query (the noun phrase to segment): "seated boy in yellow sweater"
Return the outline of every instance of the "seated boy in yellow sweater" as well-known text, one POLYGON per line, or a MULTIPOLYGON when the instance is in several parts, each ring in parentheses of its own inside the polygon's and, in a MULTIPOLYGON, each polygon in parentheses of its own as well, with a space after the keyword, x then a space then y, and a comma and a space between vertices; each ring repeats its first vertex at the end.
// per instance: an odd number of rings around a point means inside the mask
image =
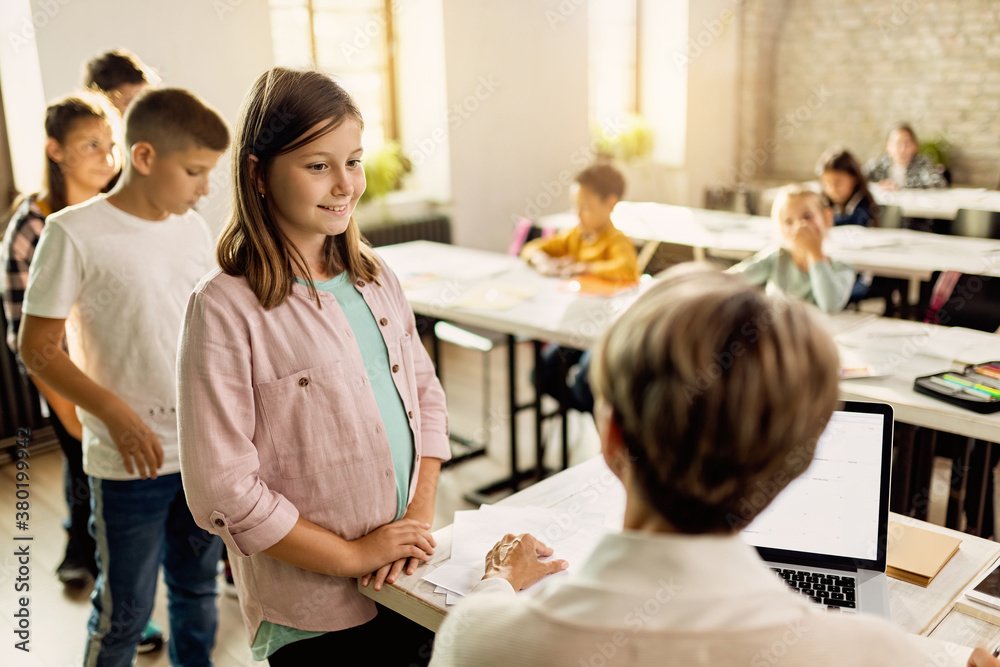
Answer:
POLYGON ((542 274, 569 277, 577 275, 589 275, 617 282, 636 282, 639 277, 636 251, 631 241, 613 225, 610 215, 624 193, 625 183, 622 174, 609 164, 594 164, 578 174, 575 181, 578 186, 574 197, 580 223, 575 227, 546 239, 537 239, 527 243, 520 254, 542 274))

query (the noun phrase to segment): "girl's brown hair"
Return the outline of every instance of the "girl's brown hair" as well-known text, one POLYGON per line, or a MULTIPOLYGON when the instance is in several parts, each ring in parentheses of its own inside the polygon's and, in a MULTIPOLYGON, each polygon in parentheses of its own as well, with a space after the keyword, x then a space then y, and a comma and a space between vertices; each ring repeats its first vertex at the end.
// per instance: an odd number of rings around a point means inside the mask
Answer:
MULTIPOLYGON (((310 296, 320 303, 307 262, 279 227, 270 205, 269 192, 262 197, 258 192, 258 180, 267 186, 269 170, 275 157, 295 150, 337 128, 347 119, 364 126, 361 114, 348 92, 322 72, 276 67, 261 75, 254 84, 243 104, 236 125, 232 158, 234 181, 233 213, 221 236, 216 251, 218 264, 225 274, 244 277, 263 308, 270 309, 282 304, 291 293, 297 273, 306 278, 310 296), (257 159, 255 166, 251 161, 251 155, 257 159), (321 123, 320 130, 310 130, 321 123)), ((362 239, 353 214, 345 232, 336 236, 328 236, 324 246, 325 268, 332 273, 347 271, 353 280, 377 281, 381 265, 374 252, 362 239)))
MULTIPOLYGON (((816 170, 818 176, 827 171, 837 171, 846 173, 853 177, 856 183, 854 194, 861 193, 863 201, 867 201, 872 226, 878 227, 880 210, 869 190, 867 179, 859 162, 849 151, 842 149, 830 149, 821 157, 816 170)), ((824 193, 824 198, 832 207, 832 203, 824 193)))
MULTIPOLYGON (((105 120, 114 130, 117 123, 117 114, 112 111, 103 97, 87 92, 81 92, 63 98, 49 105, 46 110, 45 125, 46 137, 56 140, 60 145, 64 145, 68 135, 79 121, 91 119, 105 120)), ((59 164, 46 154, 45 169, 43 176, 42 190, 53 213, 68 206, 66 181, 59 164)))

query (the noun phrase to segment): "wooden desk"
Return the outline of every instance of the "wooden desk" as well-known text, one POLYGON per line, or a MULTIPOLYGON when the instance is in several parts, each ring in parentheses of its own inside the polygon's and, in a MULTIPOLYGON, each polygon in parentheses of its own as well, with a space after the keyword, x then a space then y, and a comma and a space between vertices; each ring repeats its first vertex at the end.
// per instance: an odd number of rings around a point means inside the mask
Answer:
MULTIPOLYGON (((568 347, 586 349, 596 340, 614 318, 628 307, 650 282, 609 297, 583 295, 568 289, 569 281, 543 276, 517 257, 426 241, 417 241, 378 248, 378 252, 399 277, 414 313, 463 325, 485 328, 508 335, 508 412, 504 417, 509 428, 510 458, 510 475, 469 495, 478 503, 496 493, 521 487, 525 480, 544 476, 540 376, 536 376, 535 395, 531 403, 519 404, 516 394, 517 362, 515 351, 515 336, 534 341, 535 367, 540 363, 542 341, 552 341, 568 347), (535 459, 532 470, 522 470, 518 462, 516 414, 523 409, 532 409, 535 416, 535 459)), ((568 458, 568 443, 566 420, 562 420, 564 466, 568 458)))
POLYGON ((851 329, 834 334, 841 352, 860 356, 877 366, 886 365, 892 372, 891 376, 846 380, 840 383, 840 394, 843 399, 885 402, 893 406, 897 421, 993 442, 1000 441, 1000 413, 980 414, 915 392, 912 388, 914 377, 948 370, 958 360, 965 362, 979 362, 1000 359, 1000 336, 958 327, 947 327, 890 318, 873 318, 860 322, 851 329))
MULTIPOLYGON (((955 535, 962 540, 960 550, 926 589, 903 581, 889 579, 891 621, 907 632, 972 646, 979 645, 968 630, 969 624, 962 619, 952 619, 945 625, 941 621, 950 618, 955 601, 976 577, 994 563, 1000 555, 1000 544, 897 515, 891 515, 891 520, 914 524, 938 532, 955 535)), ((598 456, 532 486, 497 504, 512 506, 569 507, 576 503, 586 508, 620 504, 624 490, 598 456), (584 500, 583 490, 590 500, 584 500)), ((359 587, 363 594, 436 632, 447 612, 444 594, 434 592, 435 586, 421 578, 448 560, 451 546, 451 525, 434 532, 438 551, 429 563, 420 567, 415 575, 401 577, 394 585, 387 585, 379 592, 359 587)), ((1000 637, 1000 628, 994 628, 996 636, 1000 637)))
POLYGON ((612 297, 590 296, 567 290, 567 280, 541 275, 522 260, 502 254, 425 241, 417 241, 379 248, 378 252, 398 275, 414 313, 532 339, 550 341, 584 350, 602 333, 612 319, 633 303, 643 288, 637 287, 612 297), (506 308, 501 302, 522 290, 525 297, 511 300, 506 308))

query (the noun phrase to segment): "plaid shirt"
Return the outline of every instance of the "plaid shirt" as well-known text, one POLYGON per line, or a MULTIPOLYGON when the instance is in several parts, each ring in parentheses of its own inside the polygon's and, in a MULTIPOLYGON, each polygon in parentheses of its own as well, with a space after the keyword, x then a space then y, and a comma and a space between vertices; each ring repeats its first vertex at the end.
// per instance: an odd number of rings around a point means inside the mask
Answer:
POLYGON ((7 345, 17 355, 17 337, 21 321, 23 300, 27 286, 30 266, 46 217, 47 206, 36 199, 36 195, 30 195, 20 204, 9 222, 4 238, 0 256, 4 269, 2 296, 4 312, 7 322, 7 345))

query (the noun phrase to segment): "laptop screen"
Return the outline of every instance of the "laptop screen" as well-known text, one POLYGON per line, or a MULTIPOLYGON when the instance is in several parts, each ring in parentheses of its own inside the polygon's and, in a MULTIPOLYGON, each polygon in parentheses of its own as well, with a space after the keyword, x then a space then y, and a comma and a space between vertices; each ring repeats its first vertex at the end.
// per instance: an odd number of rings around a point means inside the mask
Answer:
MULTIPOLYGON (((888 482, 888 454, 891 438, 891 407, 874 404, 848 404, 846 410, 836 411, 818 442, 813 462, 807 470, 789 485, 741 534, 746 542, 758 548, 844 558, 856 563, 884 559, 888 482), (854 411, 851 407, 867 406, 874 411, 854 411)), ((775 555, 767 554, 765 558, 773 560, 775 555)))

